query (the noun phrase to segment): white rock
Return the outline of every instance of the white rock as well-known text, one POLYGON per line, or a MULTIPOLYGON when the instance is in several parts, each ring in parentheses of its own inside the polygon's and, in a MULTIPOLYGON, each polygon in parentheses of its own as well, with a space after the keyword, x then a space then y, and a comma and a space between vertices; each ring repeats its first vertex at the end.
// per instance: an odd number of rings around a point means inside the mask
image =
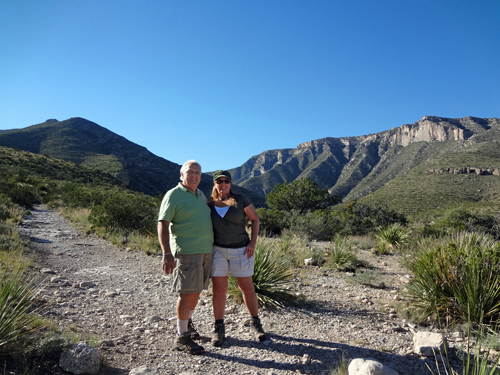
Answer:
POLYGON ((130 369, 129 375, 155 375, 159 374, 157 369, 154 369, 145 365, 131 370, 130 369))
POLYGON ((40 268, 40 273, 52 274, 56 274, 56 272, 49 268, 42 268, 41 270, 40 268))
POLYGON ((162 319, 161 317, 154 315, 149 317, 148 317, 143 320, 147 323, 152 323, 161 321, 162 319))
POLYGON ((413 338, 414 346, 414 350, 417 354, 428 357, 433 357, 438 354, 444 352, 444 345, 446 345, 444 336, 440 333, 428 332, 417 332, 413 338))
POLYGON ((348 374, 351 375, 399 375, 396 371, 389 367, 371 358, 367 358, 365 359, 361 358, 357 358, 352 360, 348 367, 348 374))
POLYGON ((308 258, 304 260, 304 264, 307 266, 308 265, 316 265, 317 263, 317 261, 313 258, 308 258))

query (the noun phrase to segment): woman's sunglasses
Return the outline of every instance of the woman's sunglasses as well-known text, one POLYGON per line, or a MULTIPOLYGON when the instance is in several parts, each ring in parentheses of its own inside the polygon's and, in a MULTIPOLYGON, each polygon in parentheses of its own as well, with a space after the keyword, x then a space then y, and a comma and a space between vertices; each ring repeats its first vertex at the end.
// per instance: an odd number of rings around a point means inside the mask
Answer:
POLYGON ((231 180, 225 179, 221 180, 216 180, 216 183, 219 184, 230 184, 231 182, 231 180))

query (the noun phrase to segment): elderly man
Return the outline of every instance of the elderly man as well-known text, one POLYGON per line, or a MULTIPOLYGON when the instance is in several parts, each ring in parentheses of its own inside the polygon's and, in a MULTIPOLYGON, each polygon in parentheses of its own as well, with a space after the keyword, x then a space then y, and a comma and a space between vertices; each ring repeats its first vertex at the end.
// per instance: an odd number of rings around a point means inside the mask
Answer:
POLYGON ((200 354, 204 352, 204 348, 193 341, 200 338, 192 322, 192 316, 202 290, 208 287, 212 261, 213 232, 210 213, 205 196, 201 191, 197 189, 201 179, 201 166, 197 161, 189 160, 181 168, 181 182, 174 188, 168 191, 164 197, 160 208, 158 226, 158 235, 163 254, 163 269, 166 274, 173 274, 172 290, 179 293, 176 309, 177 315, 177 335, 174 342, 174 349, 192 354, 200 354))

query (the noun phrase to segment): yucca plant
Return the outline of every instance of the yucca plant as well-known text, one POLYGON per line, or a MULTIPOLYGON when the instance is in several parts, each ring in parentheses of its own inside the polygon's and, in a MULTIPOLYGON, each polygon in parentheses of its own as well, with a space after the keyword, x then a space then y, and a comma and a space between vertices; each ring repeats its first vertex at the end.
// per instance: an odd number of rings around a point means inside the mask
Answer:
MULTIPOLYGON (((279 251, 275 250, 268 241, 262 241, 260 238, 256 245, 255 254, 255 260, 253 280, 259 304, 269 306, 276 308, 283 308, 289 303, 295 299, 295 295, 284 289, 284 285, 293 275, 293 271, 287 267, 285 259, 281 256, 279 251)), ((229 281, 229 293, 241 300, 241 292, 237 285, 237 278, 230 276, 229 281)))
POLYGON ((406 266, 413 272, 414 278, 408 289, 414 305, 423 309, 427 314, 446 315, 462 321, 470 320, 474 323, 483 322, 488 325, 496 323, 500 316, 500 246, 486 236, 462 232, 455 234, 448 238, 425 242, 426 248, 421 249, 413 257, 407 257, 406 266))
POLYGON ((404 244, 406 244, 409 240, 408 230, 399 224, 395 224, 382 228, 378 228, 375 237, 378 247, 379 253, 384 254, 388 252, 400 249, 404 244))
POLYGON ((40 289, 36 284, 37 279, 33 277, 26 278, 22 272, 11 272, 4 268, 2 268, 0 278, 0 353, 5 351, 7 346, 33 330, 33 324, 38 318, 33 308, 36 297, 40 289))

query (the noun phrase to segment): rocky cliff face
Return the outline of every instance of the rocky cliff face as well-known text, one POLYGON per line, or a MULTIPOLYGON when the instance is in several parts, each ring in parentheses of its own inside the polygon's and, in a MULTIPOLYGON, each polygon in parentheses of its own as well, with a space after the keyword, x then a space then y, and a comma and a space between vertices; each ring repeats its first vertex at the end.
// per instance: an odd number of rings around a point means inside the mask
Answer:
MULTIPOLYGON (((264 193, 268 193, 276 183, 289 182, 299 178, 309 177, 321 186, 329 188, 332 193, 347 195, 383 162, 386 170, 391 163, 392 158, 396 158, 398 154, 397 150, 421 142, 428 143, 454 141, 464 141, 478 134, 490 131, 490 129, 500 129, 500 120, 495 118, 485 119, 470 117, 458 119, 452 119, 433 116, 426 116, 413 124, 407 124, 382 132, 364 136, 340 138, 325 138, 302 143, 294 149, 287 149, 266 151, 250 159, 242 166, 231 170, 237 182, 246 188, 264 193)), ((416 164, 409 161, 399 172, 403 172, 416 164)), ((396 177, 393 172, 389 178, 396 177)))

